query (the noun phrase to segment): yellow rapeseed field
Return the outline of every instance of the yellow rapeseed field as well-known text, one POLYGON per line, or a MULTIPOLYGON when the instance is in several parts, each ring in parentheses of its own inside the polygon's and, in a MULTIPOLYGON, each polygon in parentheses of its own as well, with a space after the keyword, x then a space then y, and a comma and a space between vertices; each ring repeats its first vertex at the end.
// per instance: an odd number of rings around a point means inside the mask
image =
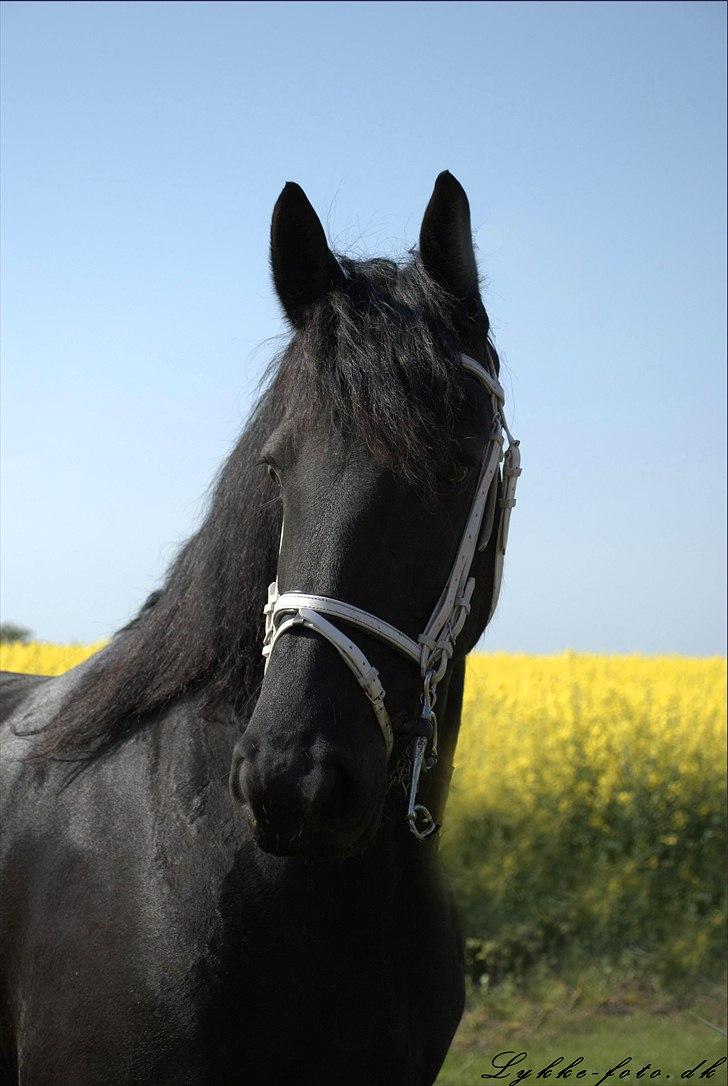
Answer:
POLYGON ((724 658, 620 657, 566 653, 558 656, 472 655, 468 666, 463 723, 444 834, 445 852, 465 921, 475 974, 515 968, 576 941, 594 951, 647 960, 657 950, 657 965, 671 972, 719 967, 726 910, 722 860, 725 838, 726 662, 724 658))
POLYGON ((680 802, 722 776, 726 729, 726 663, 723 658, 697 659, 674 657, 615 657, 567 653, 549 657, 475 654, 469 659, 461 739, 458 747, 451 805, 465 812, 470 804, 486 804, 491 810, 518 809, 522 818, 540 817, 546 801, 552 817, 572 808, 575 798, 584 798, 593 810, 588 823, 598 830, 605 828, 604 809, 611 803, 617 808, 632 808, 639 793, 650 793, 654 804, 661 787, 666 791, 661 800, 669 810, 664 835, 668 843, 679 834, 687 816, 680 802))
MULTIPOLYGON (((726 660, 673 657, 607 656, 566 653, 554 656, 474 654, 468 663, 463 722, 443 836, 443 848, 468 937, 469 967, 476 979, 518 969, 575 941, 597 952, 661 957, 670 969, 710 969, 718 953, 725 917, 722 865, 725 802, 726 660)), ((62 646, 36 643, 1 645, 0 661, 4 670, 59 675, 103 646, 62 646)))
POLYGON ((107 642, 101 641, 90 645, 62 645, 39 642, 26 643, 16 642, 0 644, 0 670, 22 673, 49 675, 59 675, 76 666, 102 648, 107 642))

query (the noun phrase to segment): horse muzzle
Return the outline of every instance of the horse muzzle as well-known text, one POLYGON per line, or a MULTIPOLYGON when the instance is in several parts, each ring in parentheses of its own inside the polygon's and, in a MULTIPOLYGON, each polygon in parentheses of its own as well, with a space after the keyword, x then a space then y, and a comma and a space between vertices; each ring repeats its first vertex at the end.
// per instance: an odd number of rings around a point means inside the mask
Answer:
POLYGON ((233 796, 246 812, 256 843, 264 851, 281 856, 307 856, 313 858, 335 858, 360 850, 371 837, 372 825, 377 821, 377 805, 357 784, 352 769, 332 754, 317 756, 304 752, 289 760, 280 753, 248 740, 246 734, 236 747, 231 768, 230 787, 233 796))

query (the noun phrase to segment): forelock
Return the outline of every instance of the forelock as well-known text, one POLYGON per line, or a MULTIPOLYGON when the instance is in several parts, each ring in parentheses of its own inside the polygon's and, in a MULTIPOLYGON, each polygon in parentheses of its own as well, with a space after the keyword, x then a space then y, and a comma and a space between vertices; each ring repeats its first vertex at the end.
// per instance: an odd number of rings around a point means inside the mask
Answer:
POLYGON ((276 362, 268 395, 285 411, 296 405, 291 415, 301 425, 311 424, 324 413, 328 425, 363 442, 378 461, 412 483, 428 490, 433 477, 433 467, 450 448, 455 407, 462 394, 451 300, 428 276, 416 255, 404 265, 381 259, 365 261, 338 258, 347 278, 346 285, 312 310, 307 323, 276 362))

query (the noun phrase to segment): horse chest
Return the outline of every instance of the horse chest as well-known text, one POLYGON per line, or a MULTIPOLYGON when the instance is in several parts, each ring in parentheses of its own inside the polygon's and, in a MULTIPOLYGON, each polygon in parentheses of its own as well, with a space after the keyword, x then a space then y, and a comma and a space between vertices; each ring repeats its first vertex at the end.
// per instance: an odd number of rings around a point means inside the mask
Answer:
POLYGON ((459 937, 448 900, 439 882, 428 882, 429 893, 418 901, 415 913, 411 887, 405 883, 394 896, 371 889, 368 895, 326 893, 327 879, 319 886, 314 879, 306 893, 289 888, 286 896, 268 885, 265 897, 266 923, 254 898, 244 903, 237 940, 231 938, 226 972, 230 989, 218 1005, 225 1008, 227 1038, 222 1059, 242 1072, 241 1082, 304 1082, 391 1083, 420 1086, 433 1081, 462 1013, 463 985, 459 937))

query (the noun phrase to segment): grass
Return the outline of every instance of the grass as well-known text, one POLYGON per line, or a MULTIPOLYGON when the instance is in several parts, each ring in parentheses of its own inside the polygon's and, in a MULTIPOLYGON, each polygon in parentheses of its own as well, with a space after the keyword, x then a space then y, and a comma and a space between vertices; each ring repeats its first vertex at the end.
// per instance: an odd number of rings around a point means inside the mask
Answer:
MULTIPOLYGON (((726 1056, 725 997, 722 987, 706 980, 681 991, 658 988, 641 979, 620 977, 608 969, 564 978, 542 973, 523 987, 506 981, 491 992, 471 992, 464 1017, 436 1086, 481 1086, 484 1074, 497 1074, 493 1059, 499 1052, 528 1053, 527 1059, 502 1072, 498 1081, 514 1084, 519 1069, 523 1076, 536 1081, 537 1073, 560 1055, 565 1059, 551 1071, 550 1082, 556 1082, 556 1072, 581 1055, 584 1059, 570 1074, 572 1082, 578 1070, 588 1069, 582 1080, 596 1086, 605 1072, 630 1055, 632 1060, 620 1069, 628 1086, 647 1062, 651 1065, 639 1081, 710 1083, 723 1086, 728 1082, 725 1063, 706 1079, 699 1079, 712 1063, 726 1056), (706 1060, 689 1079, 681 1079, 682 1072, 695 1067, 702 1060, 706 1060), (649 1075, 659 1068, 661 1074, 650 1081, 649 1075)), ((619 1083, 619 1070, 606 1082, 619 1083)), ((498 1063, 502 1066, 510 1057, 501 1057, 498 1063)))

